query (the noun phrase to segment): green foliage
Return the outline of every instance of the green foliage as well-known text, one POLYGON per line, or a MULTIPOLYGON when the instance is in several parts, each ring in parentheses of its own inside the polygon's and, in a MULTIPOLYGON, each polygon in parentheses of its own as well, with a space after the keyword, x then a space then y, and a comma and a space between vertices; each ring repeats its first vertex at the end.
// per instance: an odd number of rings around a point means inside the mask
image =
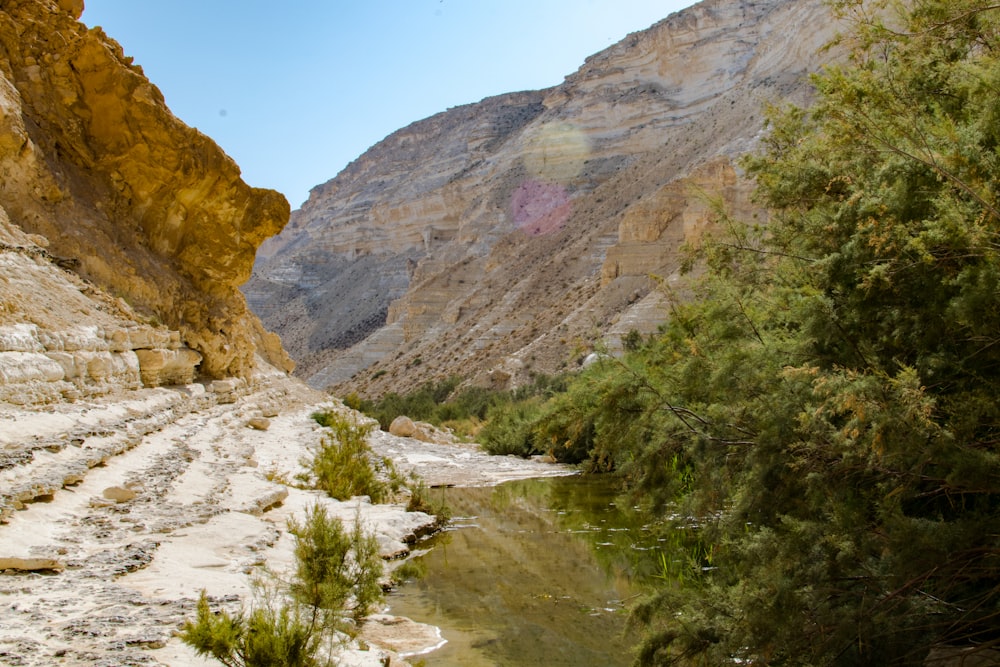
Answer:
POLYGON ((639 349, 643 343, 643 338, 640 332, 635 329, 631 329, 629 332, 621 337, 621 341, 623 349, 630 352, 633 352, 639 349))
POLYGON ((332 642, 337 631, 352 631, 382 595, 379 579, 383 571, 375 536, 363 533, 358 523, 348 535, 338 519, 329 517, 321 505, 308 509, 303 524, 289 521, 289 529, 295 539, 295 571, 293 581, 286 586, 274 579, 253 581, 254 603, 251 609, 234 616, 223 610, 213 615, 204 590, 199 599, 196 618, 185 622, 180 638, 200 655, 213 658, 227 667, 314 667, 331 664, 332 657, 321 658, 321 647, 332 642), (351 603, 351 625, 345 622, 345 607, 351 603))
POLYGON ((452 377, 439 382, 429 382, 404 396, 392 391, 376 402, 365 400, 361 401, 359 409, 369 416, 377 419, 382 430, 387 430, 394 419, 399 416, 404 415, 416 420, 439 424, 446 419, 455 418, 450 416, 442 418, 438 413, 440 405, 445 404, 460 382, 459 377, 452 377))
POLYGON ((329 430, 313 453, 312 458, 302 462, 309 472, 298 475, 298 481, 305 486, 322 490, 338 500, 346 500, 354 496, 368 495, 374 503, 387 501, 404 487, 409 490, 408 511, 423 511, 434 515, 440 525, 448 521, 450 513, 444 502, 433 503, 428 498, 427 487, 417 475, 411 474, 408 479, 401 474, 390 459, 376 457, 367 443, 367 437, 374 428, 374 424, 358 422, 354 417, 333 411, 313 413, 312 418, 329 430))
MULTIPOLYGON (((564 390, 567 385, 566 375, 553 377, 542 374, 533 375, 533 382, 513 390, 497 390, 474 386, 459 387, 461 379, 456 376, 436 383, 428 383, 405 395, 389 393, 376 402, 367 400, 360 401, 358 409, 377 420, 383 430, 387 430, 396 417, 404 415, 413 419, 451 428, 460 435, 479 440, 482 426, 491 419, 490 414, 499 415, 503 419, 512 410, 527 414, 532 410, 526 406, 514 408, 513 404, 523 402, 540 403, 539 397, 545 397, 564 390)), ((516 446, 502 453, 514 453, 525 456, 535 452, 527 441, 523 446, 516 446)), ((502 445, 497 448, 498 453, 506 449, 509 445, 502 445)), ((530 440, 530 434, 523 435, 530 440)))
POLYGON ((485 451, 495 455, 515 455, 525 457, 538 453, 534 441, 534 423, 541 413, 540 401, 533 399, 528 399, 517 402, 497 404, 488 411, 486 423, 480 431, 478 437, 485 451))
POLYGON ((184 642, 193 647, 199 655, 210 656, 228 667, 251 664, 244 661, 237 653, 245 631, 245 621, 241 616, 233 617, 223 610, 217 616, 211 612, 206 594, 203 589, 197 607, 197 616, 195 621, 186 620, 181 635, 184 642))
POLYGON ((765 231, 720 217, 722 235, 703 246, 701 258, 710 269, 692 303, 676 307, 660 335, 648 341, 626 336, 624 357, 593 364, 550 401, 495 408, 484 434, 494 430, 497 452, 544 452, 624 473, 636 502, 665 515, 700 518, 697 538, 687 539, 688 556, 663 560, 659 591, 635 610, 650 634, 638 653, 638 664, 922 665, 934 647, 1000 647, 1000 341, 1000 50, 1000 9, 979 0, 918 0, 909 13, 879 21, 895 3, 844 1, 834 3, 855 21, 853 60, 815 78, 819 96, 812 109, 773 109, 763 151, 745 162, 773 216, 765 231))
POLYGON ((289 588, 290 596, 300 604, 337 614, 352 601, 352 616, 356 622, 365 617, 373 606, 383 595, 379 580, 382 570, 377 541, 373 535, 364 534, 359 523, 355 523, 354 530, 349 534, 345 532, 339 520, 328 516, 324 507, 316 505, 307 511, 304 522, 289 521, 288 530, 295 538, 295 577, 289 588))
POLYGON ((302 462, 309 472, 298 476, 299 482, 322 490, 337 500, 346 500, 354 496, 368 495, 375 504, 384 500, 392 489, 393 482, 398 476, 390 462, 376 459, 366 441, 373 428, 372 424, 358 422, 353 417, 332 411, 314 414, 312 418, 329 430, 312 453, 312 458, 302 462))
POLYGON ((351 392, 342 399, 345 406, 351 409, 360 411, 364 400, 355 392, 351 392))
POLYGON ((323 664, 316 658, 318 639, 308 619, 303 618, 298 607, 276 606, 272 599, 256 606, 247 614, 231 616, 223 610, 217 615, 212 614, 204 590, 198 602, 196 621, 186 621, 181 636, 182 640, 193 647, 199 655, 210 657, 229 667, 313 667, 323 664))
POLYGON ((582 404, 594 425, 595 451, 607 451, 651 505, 711 518, 701 529, 713 567, 699 566, 697 557, 681 585, 667 585, 635 611, 650 633, 638 656, 639 664, 923 665, 932 647, 1000 645, 1000 403, 1000 257, 997 191, 1000 93, 1000 11, 980 1, 921 0, 888 27, 868 13, 876 3, 838 2, 839 9, 857 19, 853 61, 815 78, 820 97, 811 109, 775 110, 764 151, 746 162, 773 214, 767 235, 734 226, 704 253, 713 275, 702 284, 702 301, 676 310, 661 338, 623 358, 615 377, 588 376, 599 399, 582 404))

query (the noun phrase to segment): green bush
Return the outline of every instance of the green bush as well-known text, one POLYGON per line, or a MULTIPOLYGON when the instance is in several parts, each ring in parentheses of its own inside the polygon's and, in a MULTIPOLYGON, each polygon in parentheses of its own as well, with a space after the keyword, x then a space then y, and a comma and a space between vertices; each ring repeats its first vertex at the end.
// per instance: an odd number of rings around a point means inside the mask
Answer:
POLYGON ((707 268, 699 302, 675 308, 662 336, 624 359, 616 381, 606 380, 593 413, 599 447, 616 437, 616 458, 641 496, 682 515, 699 516, 712 562, 679 585, 665 585, 635 612, 650 632, 637 660, 643 665, 737 664, 835 667, 931 664, 934 652, 961 649, 989 661, 987 649, 1000 646, 1000 350, 1000 190, 1000 85, 1000 10, 984 0, 838 1, 853 56, 817 75, 813 107, 772 110, 759 154, 743 162, 769 210, 767 232, 719 217, 722 240, 702 239, 707 268))
POLYGON ((364 534, 358 522, 350 534, 344 531, 340 521, 328 516, 324 507, 315 504, 306 514, 304 522, 300 524, 291 519, 288 525, 289 531, 295 538, 294 554, 296 563, 295 578, 289 588, 292 598, 302 605, 331 612, 335 614, 350 603, 352 607, 352 617, 357 623, 366 616, 374 603, 383 597, 379 581, 382 571, 382 564, 378 554, 378 544, 374 536, 364 534))
POLYGON ((382 430, 387 430, 396 417, 404 415, 416 420, 429 422, 441 427, 450 427, 461 435, 478 439, 481 425, 488 420, 491 410, 495 410, 495 414, 503 414, 505 406, 535 398, 543 398, 566 390, 568 380, 566 375, 554 376, 535 374, 531 383, 513 390, 498 390, 474 386, 459 388, 460 378, 454 377, 435 383, 427 383, 407 394, 389 393, 377 401, 361 400, 358 409, 378 421, 382 430))
POLYGON ((512 403, 497 404, 487 412, 487 421, 479 433, 479 439, 485 451, 495 455, 513 455, 527 457, 540 452, 535 445, 535 423, 542 413, 538 400, 531 399, 512 403))
POLYGON ((200 596, 195 621, 186 621, 179 637, 200 655, 213 658, 227 667, 315 667, 332 664, 332 658, 320 656, 322 646, 330 646, 339 631, 352 633, 383 594, 379 582, 383 569, 375 536, 364 533, 356 522, 352 533, 347 533, 338 519, 330 517, 320 504, 307 510, 303 523, 289 521, 289 531, 294 537, 295 570, 291 582, 284 586, 277 578, 253 581, 254 603, 249 612, 245 610, 234 616, 223 610, 213 615, 204 590, 200 596))
POLYGON ((198 655, 212 658, 228 667, 316 667, 322 663, 316 658, 319 638, 309 620, 302 617, 300 608, 295 606, 273 606, 272 601, 255 607, 252 611, 232 616, 223 610, 216 614, 211 611, 206 595, 203 590, 198 603, 196 621, 186 621, 180 635, 182 641, 193 647, 198 655))
POLYGON ((298 475, 299 482, 324 491, 335 499, 346 500, 354 496, 368 495, 374 503, 383 502, 391 488, 391 480, 395 478, 395 471, 390 462, 377 460, 367 443, 367 438, 373 429, 373 425, 359 422, 352 417, 331 411, 312 415, 317 422, 329 429, 313 452, 312 458, 302 461, 308 472, 298 475), (380 479, 376 466, 380 469, 386 479, 380 479))

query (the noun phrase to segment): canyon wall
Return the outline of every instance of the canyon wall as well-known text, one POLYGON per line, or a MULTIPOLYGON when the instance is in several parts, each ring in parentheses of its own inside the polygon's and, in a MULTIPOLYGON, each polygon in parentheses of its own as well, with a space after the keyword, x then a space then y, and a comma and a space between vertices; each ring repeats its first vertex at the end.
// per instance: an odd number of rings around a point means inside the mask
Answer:
POLYGON ((5 0, 0 8, 0 294, 0 381, 8 398, 47 400, 122 387, 190 381, 194 377, 249 376, 257 355, 288 371, 293 367, 275 335, 266 333, 237 287, 249 278, 257 246, 284 226, 289 214, 287 201, 277 192, 252 188, 242 182, 238 166, 213 142, 172 115, 158 90, 100 28, 89 29, 78 21, 84 5, 80 0, 5 0), (25 388, 35 380, 47 381, 36 391, 25 388))
POLYGON ((555 88, 502 95, 447 111, 403 128, 366 152, 331 181, 316 187, 282 234, 264 244, 245 294, 267 326, 280 333, 302 376, 315 387, 377 395, 457 373, 483 384, 514 386, 536 373, 573 368, 594 347, 615 348, 628 331, 652 332, 667 316, 670 301, 682 292, 680 247, 697 243, 711 226, 716 204, 745 220, 757 214, 750 201, 751 186, 735 164, 763 132, 765 103, 806 99, 810 92, 808 75, 837 53, 819 49, 833 37, 835 25, 823 0, 705 0, 595 55, 555 88))

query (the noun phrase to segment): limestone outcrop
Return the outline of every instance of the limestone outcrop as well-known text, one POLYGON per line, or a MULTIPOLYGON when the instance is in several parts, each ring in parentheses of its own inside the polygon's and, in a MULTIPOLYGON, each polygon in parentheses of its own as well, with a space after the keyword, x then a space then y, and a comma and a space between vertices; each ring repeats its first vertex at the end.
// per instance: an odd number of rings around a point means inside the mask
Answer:
POLYGON ((245 293, 266 326, 280 333, 301 374, 312 386, 375 395, 458 373, 495 386, 519 385, 534 372, 552 372, 575 366, 596 344, 614 348, 628 331, 652 332, 666 317, 669 300, 682 291, 678 278, 681 245, 698 242, 712 225, 716 203, 740 217, 752 218, 751 187, 735 165, 762 133, 764 103, 808 99, 808 74, 838 55, 836 50, 819 51, 838 29, 823 0, 705 0, 595 55, 554 89, 506 94, 452 109, 405 127, 366 152, 332 180, 316 187, 282 234, 264 244, 245 293))
POLYGON ((180 333, 148 320, 137 313, 122 298, 114 298, 60 265, 43 245, 44 238, 26 235, 10 221, 0 206, 0 294, 4 306, 0 310, 0 401, 24 405, 72 400, 147 387, 193 382, 202 355, 183 345, 180 333))
MULTIPOLYGON (((172 115, 158 90, 100 28, 89 29, 78 21, 83 6, 81 0, 4 0, 0 15, 0 203, 11 225, 34 237, 27 255, 4 251, 5 270, 18 272, 16 264, 38 260, 40 247, 56 266, 67 268, 93 286, 123 300, 139 316, 158 325, 132 331, 121 326, 66 334, 82 338, 77 342, 48 339, 40 326, 37 339, 23 343, 32 349, 2 349, 6 368, 14 369, 13 355, 21 355, 18 368, 33 367, 26 355, 48 355, 36 372, 52 382, 73 382, 84 374, 96 381, 155 384, 189 380, 193 368, 206 377, 249 376, 258 351, 276 365, 290 369, 289 359, 248 310, 238 288, 249 276, 257 247, 288 220, 288 204, 280 193, 248 187, 235 163, 213 142, 172 115), (176 337, 165 341, 139 340, 161 325, 176 337)), ((32 309, 0 311, 0 326, 31 322, 32 309)), ((8 371, 23 380, 28 371, 8 371)))
MULTIPOLYGON (((348 408, 261 362, 251 383, 217 382, 184 386, 141 388, 47 404, 17 405, 0 401, 0 595, 4 601, 0 638, 0 664, 42 667, 53 665, 169 665, 173 667, 202 667, 209 664, 175 636, 183 622, 194 617, 197 598, 204 590, 214 606, 234 613, 251 600, 250 580, 265 564, 269 571, 287 577, 293 562, 293 543, 286 527, 290 518, 301 522, 307 509, 319 503, 348 527, 359 521, 377 540, 388 571, 438 525, 435 518, 422 512, 407 512, 403 495, 393 504, 372 505, 365 496, 341 502, 281 480, 292 480, 327 433, 309 415, 348 408), (269 415, 267 430, 247 426, 260 415, 269 415)), ((417 473, 430 485, 488 485, 511 479, 573 473, 573 469, 510 457, 490 457, 473 444, 434 445, 378 431, 369 437, 377 456, 391 457, 403 474, 417 473)), ((403 646, 380 631, 378 618, 363 640, 340 646, 340 663, 368 667, 408 664, 387 648, 424 652, 440 644, 440 634, 431 626, 421 626, 413 645, 403 646)))

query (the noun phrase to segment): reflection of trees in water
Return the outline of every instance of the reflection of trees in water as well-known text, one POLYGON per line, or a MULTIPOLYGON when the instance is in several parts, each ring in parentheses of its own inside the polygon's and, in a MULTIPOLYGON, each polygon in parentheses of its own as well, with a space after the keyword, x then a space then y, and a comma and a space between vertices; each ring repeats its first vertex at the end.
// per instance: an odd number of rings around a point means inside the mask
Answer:
POLYGON ((558 530, 568 532, 585 542, 607 576, 626 581, 629 586, 641 587, 664 578, 665 571, 677 576, 691 566, 691 554, 698 551, 698 536, 695 526, 683 526, 655 517, 623 500, 620 479, 612 475, 591 475, 566 478, 525 480, 496 487, 491 496, 492 507, 497 511, 507 510, 516 500, 551 518, 558 530))
MULTIPOLYGON (((640 593, 634 573, 636 564, 653 573, 653 567, 640 561, 651 553, 634 547, 646 536, 639 514, 616 504, 617 486, 610 477, 576 478, 517 481, 486 489, 448 489, 446 497, 454 518, 454 529, 431 541, 432 551, 421 558, 427 569, 424 578, 408 586, 422 596, 421 609, 436 617, 415 619, 441 626, 446 639, 450 630, 473 635, 462 647, 473 654, 442 660, 442 656, 460 653, 457 645, 441 650, 428 664, 459 664, 489 656, 490 664, 629 664, 634 637, 625 635, 627 617, 621 601, 640 593)), ((394 605, 393 613, 407 614, 407 610, 394 605)))

